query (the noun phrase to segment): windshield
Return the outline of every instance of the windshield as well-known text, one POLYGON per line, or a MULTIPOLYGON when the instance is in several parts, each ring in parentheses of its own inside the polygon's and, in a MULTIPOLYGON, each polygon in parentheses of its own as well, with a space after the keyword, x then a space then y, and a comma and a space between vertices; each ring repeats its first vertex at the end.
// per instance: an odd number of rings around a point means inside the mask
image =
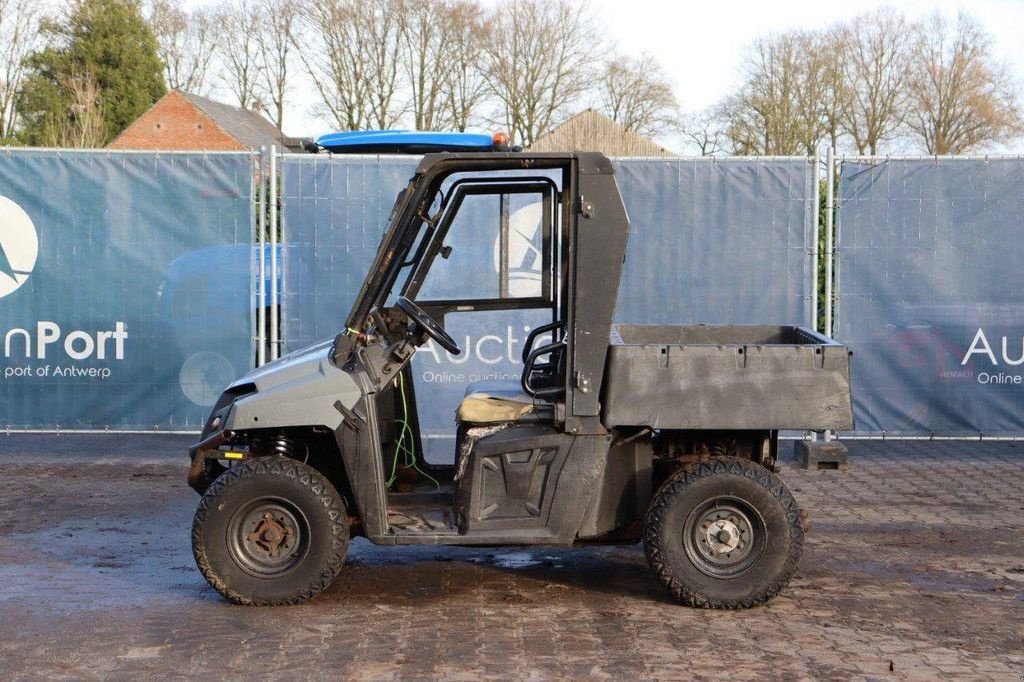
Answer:
POLYGON ((367 322, 366 317, 373 302, 367 300, 367 296, 376 296, 375 292, 383 281, 389 290, 388 274, 395 273, 394 264, 396 259, 404 259, 413 239, 421 226, 418 220, 413 228, 413 234, 403 239, 407 231, 399 229, 404 214, 408 211, 410 203, 415 201, 415 192, 417 185, 417 177, 413 177, 405 188, 399 192, 388 218, 386 228, 378 247, 373 263, 358 293, 346 324, 350 328, 363 328, 367 322))
MULTIPOLYGON (((408 237, 408 247, 402 255, 403 260, 393 281, 395 283, 406 282, 416 270, 422 259, 427 246, 436 230, 437 222, 444 205, 444 195, 439 191, 433 200, 429 211, 420 214, 413 230, 410 230, 408 237)), ((397 287, 393 283, 386 298, 386 306, 394 306, 399 293, 405 287, 397 287)))
POLYGON ((391 295, 393 285, 402 274, 414 269, 433 230, 431 215, 440 210, 438 203, 444 195, 438 191, 429 208, 425 208, 424 189, 420 186, 421 176, 414 176, 409 183, 397 196, 375 256, 374 262, 358 295, 347 322, 349 328, 364 328, 368 322, 366 317, 374 306, 393 305, 395 297, 391 295))

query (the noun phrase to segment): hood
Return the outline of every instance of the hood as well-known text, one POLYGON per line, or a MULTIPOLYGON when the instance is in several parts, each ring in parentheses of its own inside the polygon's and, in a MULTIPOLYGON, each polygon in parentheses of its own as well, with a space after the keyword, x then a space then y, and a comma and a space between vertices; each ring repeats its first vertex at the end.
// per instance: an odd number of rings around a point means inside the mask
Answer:
POLYGON ((232 388, 255 384, 256 393, 246 393, 238 397, 227 420, 227 429, 288 427, 312 425, 337 429, 342 422, 342 411, 338 409, 337 403, 350 410, 360 399, 362 394, 353 377, 330 362, 329 353, 333 346, 333 340, 326 340, 282 357, 250 372, 233 384, 232 388))
POLYGON ((312 373, 326 376, 330 373, 338 373, 342 371, 330 362, 329 354, 333 346, 333 339, 327 339, 285 355, 260 367, 254 369, 234 382, 229 388, 233 388, 245 384, 255 384, 258 391, 264 392, 300 377, 309 377, 312 373))

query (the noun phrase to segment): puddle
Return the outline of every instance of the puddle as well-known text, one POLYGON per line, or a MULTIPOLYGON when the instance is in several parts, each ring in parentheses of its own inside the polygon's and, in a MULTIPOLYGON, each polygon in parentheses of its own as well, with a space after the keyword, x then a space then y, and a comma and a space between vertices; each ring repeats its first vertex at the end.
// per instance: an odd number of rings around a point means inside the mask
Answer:
POLYGON ((494 556, 493 564, 501 568, 508 568, 510 569, 523 568, 540 565, 542 561, 534 557, 531 552, 509 552, 511 553, 498 554, 494 556))
POLYGON ((861 561, 846 563, 847 568, 873 575, 907 582, 917 588, 937 592, 960 593, 990 593, 996 586, 996 582, 985 576, 973 571, 950 571, 939 569, 926 569, 920 566, 893 565, 876 562, 861 561))

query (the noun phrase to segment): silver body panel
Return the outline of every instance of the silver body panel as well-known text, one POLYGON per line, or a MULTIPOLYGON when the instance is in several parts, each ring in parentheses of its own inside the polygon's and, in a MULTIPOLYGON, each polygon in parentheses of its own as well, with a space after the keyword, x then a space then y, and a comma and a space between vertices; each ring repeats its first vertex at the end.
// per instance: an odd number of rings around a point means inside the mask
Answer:
POLYGON ((286 355, 273 362, 253 370, 233 383, 229 389, 248 384, 254 384, 258 392, 238 397, 226 419, 225 428, 235 431, 247 429, 278 428, 298 426, 323 426, 335 431, 341 424, 344 415, 334 405, 339 401, 347 409, 351 409, 361 398, 362 392, 353 377, 330 362, 328 354, 333 346, 333 340, 328 340, 286 355))

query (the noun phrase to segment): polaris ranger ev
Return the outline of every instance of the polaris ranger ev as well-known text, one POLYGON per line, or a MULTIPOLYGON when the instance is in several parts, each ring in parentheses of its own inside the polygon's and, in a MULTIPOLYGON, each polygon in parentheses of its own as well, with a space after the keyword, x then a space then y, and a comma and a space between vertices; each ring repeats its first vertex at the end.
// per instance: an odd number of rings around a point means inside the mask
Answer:
POLYGON ((287 604, 309 599, 325 589, 342 569, 351 536, 362 535, 378 545, 562 545, 642 542, 652 570, 676 600, 696 607, 745 608, 768 600, 787 584, 798 564, 805 531, 797 503, 776 474, 779 430, 839 430, 852 428, 848 349, 808 329, 788 326, 616 325, 612 319, 630 229, 610 160, 597 153, 529 153, 496 146, 487 138, 399 133, 353 134, 321 137, 320 146, 334 152, 426 152, 413 177, 399 195, 372 263, 339 336, 256 369, 227 387, 211 412, 199 443, 191 449, 190 485, 202 495, 192 530, 193 552, 202 575, 227 599, 244 604, 287 604), (529 333, 522 354, 521 380, 471 383, 453 418, 454 465, 430 466, 415 456, 422 451, 410 362, 416 350, 430 339, 454 355, 462 352, 444 324, 452 312, 537 310, 547 320, 529 333), (510 287, 507 210, 485 214, 473 208, 483 200, 499 206, 524 199, 535 205, 540 226, 534 240, 541 273, 534 282, 510 287), (499 268, 492 283, 467 297, 436 296, 467 264, 460 247, 469 231, 489 231, 499 268))

